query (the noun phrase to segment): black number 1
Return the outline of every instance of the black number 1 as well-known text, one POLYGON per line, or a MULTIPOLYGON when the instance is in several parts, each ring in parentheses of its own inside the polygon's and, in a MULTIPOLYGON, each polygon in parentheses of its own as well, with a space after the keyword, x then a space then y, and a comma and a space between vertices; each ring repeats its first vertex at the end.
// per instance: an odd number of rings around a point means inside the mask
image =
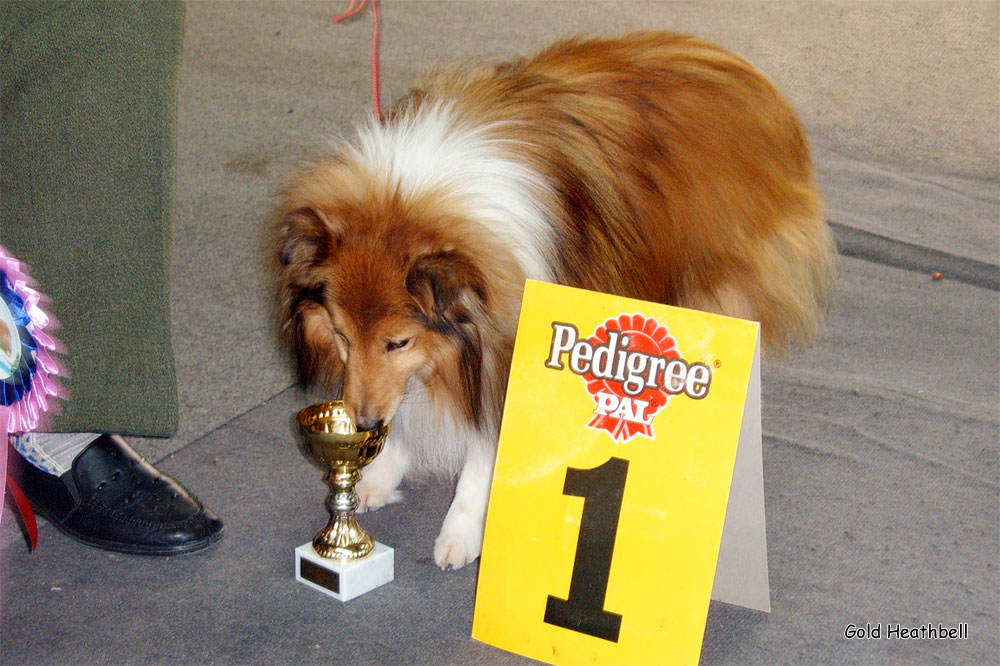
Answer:
POLYGON ((567 468, 563 494, 585 498, 570 585, 568 600, 548 596, 544 618, 544 622, 614 642, 618 640, 622 615, 608 612, 603 609, 608 586, 610 569, 628 466, 628 460, 613 457, 600 466, 592 469, 567 468))

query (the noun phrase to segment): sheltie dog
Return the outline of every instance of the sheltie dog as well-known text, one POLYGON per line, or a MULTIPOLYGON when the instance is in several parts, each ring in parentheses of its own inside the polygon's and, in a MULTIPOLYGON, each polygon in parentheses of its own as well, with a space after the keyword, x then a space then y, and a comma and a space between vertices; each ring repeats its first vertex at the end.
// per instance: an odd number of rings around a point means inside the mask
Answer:
POLYGON ((433 549, 440 568, 460 568, 479 556, 513 340, 526 277, 759 321, 766 350, 810 340, 823 319, 835 253, 812 176, 809 149, 796 115, 771 82, 739 56, 693 37, 667 33, 637 33, 614 39, 577 38, 559 42, 532 58, 490 67, 454 67, 431 74, 381 121, 362 122, 353 141, 337 142, 331 155, 307 166, 280 192, 274 225, 281 324, 303 380, 341 391, 349 413, 363 430, 394 420, 394 428, 382 454, 366 469, 357 489, 363 508, 373 509, 400 499, 400 480, 422 471, 457 476, 455 495, 433 549))

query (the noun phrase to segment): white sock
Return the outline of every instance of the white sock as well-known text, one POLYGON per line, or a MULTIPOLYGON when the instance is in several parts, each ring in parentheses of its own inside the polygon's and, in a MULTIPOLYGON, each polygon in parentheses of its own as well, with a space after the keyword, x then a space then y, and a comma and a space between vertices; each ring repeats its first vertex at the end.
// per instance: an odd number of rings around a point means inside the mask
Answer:
POLYGON ((71 469, 73 461, 84 449, 100 435, 99 433, 39 433, 31 432, 20 435, 11 435, 10 442, 19 453, 30 463, 44 472, 59 476, 71 469))

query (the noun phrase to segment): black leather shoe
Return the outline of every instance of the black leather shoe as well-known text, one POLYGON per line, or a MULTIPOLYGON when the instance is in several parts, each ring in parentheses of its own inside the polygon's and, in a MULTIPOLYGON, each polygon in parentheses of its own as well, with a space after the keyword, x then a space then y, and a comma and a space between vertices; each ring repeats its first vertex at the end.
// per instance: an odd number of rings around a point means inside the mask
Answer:
POLYGON ((24 460, 11 449, 9 457, 10 465, 24 492, 37 512, 67 535, 85 544, 116 552, 146 555, 170 555, 193 552, 207 547, 221 539, 224 524, 175 480, 161 473, 145 460, 118 435, 101 435, 77 456, 71 469, 59 477, 45 473, 24 460))

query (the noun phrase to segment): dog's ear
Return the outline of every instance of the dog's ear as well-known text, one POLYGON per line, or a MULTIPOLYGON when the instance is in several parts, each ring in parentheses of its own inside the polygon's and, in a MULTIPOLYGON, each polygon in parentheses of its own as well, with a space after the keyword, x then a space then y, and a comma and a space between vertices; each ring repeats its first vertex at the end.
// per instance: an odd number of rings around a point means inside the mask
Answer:
POLYGON ((301 268, 310 267, 321 263, 334 254, 339 246, 343 230, 327 216, 317 209, 304 207, 280 216, 275 228, 275 238, 278 251, 278 258, 282 267, 296 266, 301 268))
POLYGON ((302 208, 280 217, 275 228, 275 241, 280 268, 278 278, 278 301, 281 332, 287 346, 294 356, 300 381, 306 386, 319 382, 334 390, 342 374, 342 363, 334 341, 333 327, 325 303, 330 296, 327 292, 331 272, 334 268, 331 262, 339 246, 340 231, 323 213, 307 208, 302 208))
POLYGON ((488 316, 487 294, 483 274, 468 257, 453 251, 441 251, 420 256, 411 266, 406 279, 406 286, 425 325, 451 342, 452 353, 437 367, 445 384, 453 386, 462 385, 464 398, 459 403, 469 420, 478 426, 482 425, 485 414, 483 407, 483 333, 479 326, 488 316))
POLYGON ((406 278, 406 288, 414 299, 421 313, 430 325, 443 324, 471 314, 471 310, 486 306, 486 292, 483 274, 469 258, 455 251, 446 250, 419 256, 411 266, 406 278))
POLYGON ((335 343, 333 329, 328 312, 321 306, 311 302, 303 301, 300 305, 284 323, 283 332, 286 343, 293 354, 299 379, 304 386, 320 384, 333 392, 338 387, 343 373, 343 365, 335 343))

